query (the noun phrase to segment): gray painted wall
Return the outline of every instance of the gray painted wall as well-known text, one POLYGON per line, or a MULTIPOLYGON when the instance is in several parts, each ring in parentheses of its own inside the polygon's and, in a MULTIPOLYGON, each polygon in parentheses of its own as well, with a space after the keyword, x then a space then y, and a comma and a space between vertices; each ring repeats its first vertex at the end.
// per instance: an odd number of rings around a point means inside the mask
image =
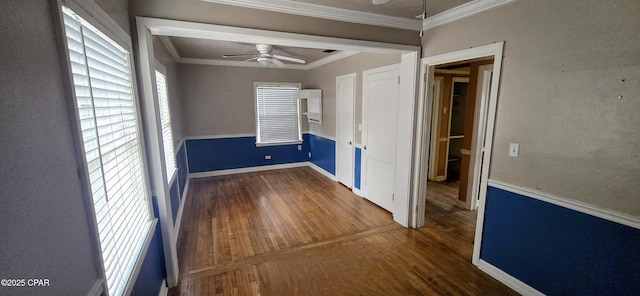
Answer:
POLYGON ((130 28, 129 17, 129 12, 128 8, 129 2, 128 0, 93 0, 98 6, 112 18, 126 33, 131 34, 130 28))
POLYGON ((84 295, 90 290, 97 278, 97 268, 93 260, 92 246, 81 183, 78 176, 78 168, 63 83, 49 1, 29 1, 9 0, 0 2, 0 39, 5 41, 0 44, 0 189, 0 278, 48 278, 51 286, 47 288, 12 288, 0 287, 0 295, 84 295))
POLYGON ((358 124, 362 122, 362 71, 370 69, 398 63, 400 62, 400 55, 361 53, 338 61, 309 70, 304 73, 305 81, 305 87, 322 89, 323 93, 323 125, 311 124, 309 128, 312 133, 333 137, 335 140, 336 134, 336 76, 339 76, 356 72, 356 89, 355 124, 356 128, 355 137, 355 143, 361 144, 361 133, 357 129, 358 124))
POLYGON ((221 25, 286 32, 354 39, 414 45, 420 45, 419 32, 344 22, 267 11, 243 8, 203 1, 183 0, 131 0, 130 7, 132 15, 180 20, 221 25))
POLYGON ((168 51, 163 43, 156 37, 153 38, 154 53, 156 60, 166 67, 166 75, 169 100, 171 121, 174 145, 176 154, 178 146, 183 138, 182 117, 182 108, 181 97, 182 99, 178 74, 178 65, 168 51))
MULTIPOLYGON (((182 98, 184 137, 242 134, 255 134, 255 111, 253 82, 282 82, 303 83, 303 70, 288 70, 282 69, 216 66, 179 64, 179 75, 182 98)), ((308 129, 303 120, 303 130, 308 129)))
MULTIPOLYGON (((332 138, 336 137, 335 96, 335 80, 336 76, 357 72, 356 99, 356 125, 362 121, 362 70, 400 63, 400 55, 368 54, 359 54, 309 70, 291 70, 283 69, 216 66, 179 64, 183 116, 184 136, 189 137, 243 134, 255 134, 255 110, 253 82, 287 82, 302 83, 303 88, 320 88, 323 92, 323 125, 309 124, 306 117, 302 116, 303 130, 332 138)), ((356 132, 356 143, 360 143, 361 135, 356 132)), ((303 102, 302 110, 307 109, 303 102)))
POLYGON ((520 0, 505 6, 426 31, 423 47, 424 57, 506 40, 490 178, 534 189, 639 217, 640 167, 640 75, 640 2, 636 0, 602 1, 598 0, 574 1, 566 0, 520 0), (520 158, 508 158, 508 143, 520 143, 520 158))

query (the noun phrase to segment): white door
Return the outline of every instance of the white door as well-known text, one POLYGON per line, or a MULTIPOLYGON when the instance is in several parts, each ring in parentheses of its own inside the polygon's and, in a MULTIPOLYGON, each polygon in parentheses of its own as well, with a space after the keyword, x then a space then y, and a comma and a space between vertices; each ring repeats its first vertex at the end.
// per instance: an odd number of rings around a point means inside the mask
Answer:
POLYGON ((336 176, 339 182, 350 188, 353 188, 354 176, 354 115, 355 95, 356 73, 336 77, 336 110, 337 116, 336 133, 337 137, 336 146, 336 176))
POLYGON ((395 179, 396 135, 398 116, 399 88, 399 64, 368 70, 363 72, 363 132, 362 137, 363 143, 362 166, 362 190, 366 198, 388 211, 393 211, 393 198, 395 179))

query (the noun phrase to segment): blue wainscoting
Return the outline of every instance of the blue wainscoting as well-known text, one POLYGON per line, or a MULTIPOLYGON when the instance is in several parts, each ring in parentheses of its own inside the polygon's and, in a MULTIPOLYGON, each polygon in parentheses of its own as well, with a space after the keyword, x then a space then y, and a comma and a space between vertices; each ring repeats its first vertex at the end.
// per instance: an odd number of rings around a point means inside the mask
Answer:
POLYGON ((229 169, 233 169, 300 162, 305 162, 309 160, 308 153, 310 150, 309 146, 308 135, 304 135, 304 140, 302 144, 302 150, 298 150, 298 145, 287 145, 256 147, 256 141, 255 137, 240 137, 226 138, 206 139, 186 140, 189 173, 195 173, 229 169), (268 155, 272 156, 270 160, 264 158, 268 155))
POLYGON ((489 186, 487 199, 481 255, 481 259, 489 263, 541 292, 548 295, 640 295, 640 230, 535 199, 489 186))
MULTIPOLYGON (((161 229, 160 223, 157 223, 153 237, 134 285, 131 295, 158 296, 163 281, 166 276, 165 271, 165 264, 163 252, 161 229)), ((154 213, 155 217, 159 217, 157 199, 154 195, 152 199, 154 213)))
POLYGON ((314 164, 335 176, 336 162, 336 144, 334 140, 328 139, 317 135, 309 134, 309 140, 310 150, 312 154, 311 161, 314 164))
POLYGON ((184 192, 188 176, 187 159, 186 144, 182 144, 178 150, 176 157, 177 171, 178 175, 177 178, 179 187, 180 199, 182 199, 184 192))
POLYGON ((173 218, 173 223, 175 227, 175 225, 177 216, 180 205, 181 200, 180 199, 180 195, 179 191, 177 178, 176 177, 170 185, 170 197, 172 214, 173 218))
POLYGON ((354 163, 355 161, 354 176, 354 187, 357 189, 361 189, 361 164, 362 152, 361 148, 357 147, 355 148, 355 156, 354 163))

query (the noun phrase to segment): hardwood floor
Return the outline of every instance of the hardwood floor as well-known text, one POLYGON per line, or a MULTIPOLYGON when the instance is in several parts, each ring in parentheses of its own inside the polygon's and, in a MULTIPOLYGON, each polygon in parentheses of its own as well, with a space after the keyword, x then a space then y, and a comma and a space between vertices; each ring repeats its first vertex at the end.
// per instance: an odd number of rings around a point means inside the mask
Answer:
POLYGON ((455 206, 458 194, 459 181, 451 182, 433 182, 429 181, 427 185, 427 202, 425 208, 425 225, 424 229, 429 232, 435 229, 442 241, 446 242, 451 247, 456 248, 458 252, 467 258, 470 263, 472 256, 477 214, 477 210, 473 211, 466 210, 455 206))
POLYGON ((392 221, 391 214, 309 168, 300 168, 197 179, 191 181, 185 207, 178 249, 181 273, 178 287, 169 290, 169 295, 480 295, 517 295, 513 291, 472 266, 470 262, 471 255, 463 253, 460 246, 449 246, 449 234, 444 227, 428 227, 418 230, 406 229, 392 221))

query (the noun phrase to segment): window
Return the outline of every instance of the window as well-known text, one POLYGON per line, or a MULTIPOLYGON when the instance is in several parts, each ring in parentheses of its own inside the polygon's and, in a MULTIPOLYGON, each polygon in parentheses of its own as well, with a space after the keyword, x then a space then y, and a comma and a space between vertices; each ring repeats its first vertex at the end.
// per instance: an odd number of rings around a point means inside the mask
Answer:
POLYGON ((68 8, 63 7, 64 29, 67 43, 76 103, 84 150, 92 201, 96 215, 97 227, 109 295, 121 295, 125 293, 150 231, 152 222, 148 200, 149 196, 140 140, 140 132, 136 99, 134 94, 129 52, 68 8))
POLYGON ((175 156, 172 133, 170 115, 170 110, 169 106, 167 85, 164 67, 158 64, 155 74, 156 78, 157 92, 159 107, 160 119, 162 131, 162 138, 164 150, 164 156, 167 178, 167 182, 171 182, 172 177, 176 171, 176 165, 175 156))
POLYGON ((255 83, 256 105, 256 142, 257 146, 287 144, 294 144, 302 142, 299 106, 299 101, 297 98, 297 93, 300 88, 300 84, 281 84, 255 83))

